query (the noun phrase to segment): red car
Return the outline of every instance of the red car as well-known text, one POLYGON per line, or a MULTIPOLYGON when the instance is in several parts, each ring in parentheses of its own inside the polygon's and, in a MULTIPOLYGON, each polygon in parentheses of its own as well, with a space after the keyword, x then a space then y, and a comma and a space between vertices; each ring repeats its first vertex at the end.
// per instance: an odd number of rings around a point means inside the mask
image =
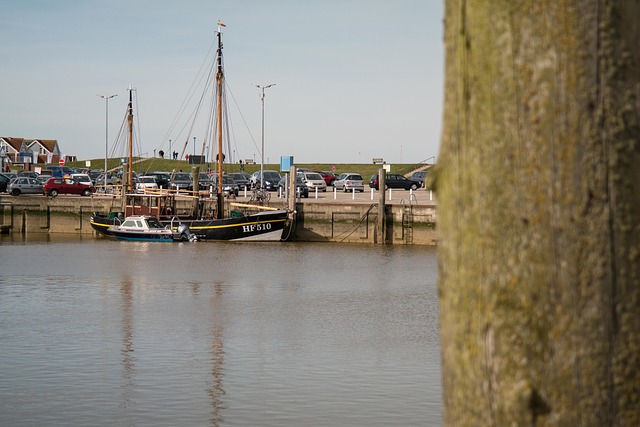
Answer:
POLYGON ((84 196, 88 196, 95 191, 95 187, 86 185, 73 178, 67 178, 55 177, 50 179, 43 185, 43 193, 51 197, 55 197, 59 194, 76 194, 84 196))
POLYGON ((327 186, 332 186, 337 178, 337 177, 333 172, 327 171, 319 171, 319 172, 325 181, 327 186))

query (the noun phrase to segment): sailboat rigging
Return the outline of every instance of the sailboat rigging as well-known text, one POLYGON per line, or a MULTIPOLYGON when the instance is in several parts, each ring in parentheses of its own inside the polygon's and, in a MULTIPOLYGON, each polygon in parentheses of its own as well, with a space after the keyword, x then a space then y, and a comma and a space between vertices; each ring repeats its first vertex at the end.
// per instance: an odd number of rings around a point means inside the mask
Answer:
MULTIPOLYGON (((223 167, 224 158, 223 149, 223 105, 224 69, 222 55, 222 23, 218 21, 217 41, 218 45, 215 64, 216 70, 216 134, 218 153, 217 159, 216 200, 215 216, 206 218, 202 216, 206 199, 198 196, 195 202, 199 205, 188 214, 177 214, 177 194, 170 193, 148 194, 143 195, 132 193, 123 194, 123 212, 109 212, 105 214, 93 213, 90 223, 95 232, 105 235, 114 235, 123 218, 139 215, 155 216, 161 224, 171 230, 177 230, 182 226, 186 226, 197 240, 241 240, 282 241, 288 238, 291 225, 288 210, 265 207, 261 207, 261 211, 254 213, 244 213, 241 209, 247 205, 230 204, 239 209, 231 211, 228 218, 225 214, 223 183, 224 172, 223 167)), ((130 87, 130 98, 128 106, 129 143, 128 186, 132 184, 133 105, 130 87)))

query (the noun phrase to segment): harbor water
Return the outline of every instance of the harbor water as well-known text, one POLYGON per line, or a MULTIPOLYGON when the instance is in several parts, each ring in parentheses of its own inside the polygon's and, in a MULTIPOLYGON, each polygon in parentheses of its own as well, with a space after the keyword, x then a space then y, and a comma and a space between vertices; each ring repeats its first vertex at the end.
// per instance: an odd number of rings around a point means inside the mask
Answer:
POLYGON ((0 235, 0 425, 15 426, 437 426, 442 424, 442 410, 436 281, 437 273, 436 250, 430 247, 292 243, 238 243, 218 242, 174 243, 121 242, 91 237, 29 237, 0 235))

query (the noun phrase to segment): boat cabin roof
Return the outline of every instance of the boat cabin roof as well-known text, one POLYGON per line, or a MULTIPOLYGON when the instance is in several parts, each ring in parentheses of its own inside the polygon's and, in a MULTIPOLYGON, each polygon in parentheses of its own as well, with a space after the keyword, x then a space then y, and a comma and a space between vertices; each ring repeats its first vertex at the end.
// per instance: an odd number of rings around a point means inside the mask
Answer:
POLYGON ((163 229, 164 227, 159 221, 156 217, 143 215, 136 215, 127 217, 120 227, 125 228, 151 229, 163 229))

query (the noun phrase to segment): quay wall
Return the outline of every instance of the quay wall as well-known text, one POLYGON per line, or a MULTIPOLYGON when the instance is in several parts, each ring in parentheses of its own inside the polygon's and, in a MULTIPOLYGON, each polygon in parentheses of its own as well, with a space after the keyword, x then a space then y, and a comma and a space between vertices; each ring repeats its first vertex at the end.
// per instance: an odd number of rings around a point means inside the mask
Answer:
MULTIPOLYGON (((377 203, 363 203, 333 202, 304 200, 296 203, 296 220, 293 235, 295 241, 365 243, 437 245, 437 224, 436 206, 432 204, 390 204, 385 206, 385 232, 383 236, 378 234, 377 227, 379 211, 377 203)), ((55 199, 38 195, 13 197, 2 195, 0 199, 0 231, 6 233, 68 233, 86 235, 96 234, 89 224, 91 213, 96 212, 120 212, 120 199, 112 196, 83 197, 77 196, 59 196, 55 199)), ((188 199, 177 201, 177 215, 190 213, 192 202, 188 199)), ((277 199, 268 205, 279 208, 287 208, 284 202, 277 199)))

